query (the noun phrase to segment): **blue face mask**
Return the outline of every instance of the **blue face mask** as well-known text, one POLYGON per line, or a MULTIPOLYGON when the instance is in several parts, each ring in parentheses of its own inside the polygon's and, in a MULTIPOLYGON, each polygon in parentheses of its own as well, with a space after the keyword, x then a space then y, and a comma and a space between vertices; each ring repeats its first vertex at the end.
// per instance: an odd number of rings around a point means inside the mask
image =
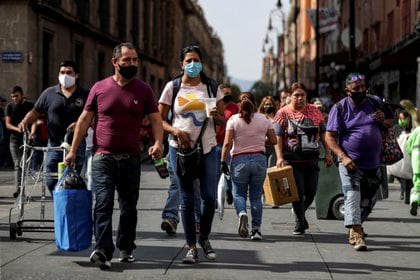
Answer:
POLYGON ((184 70, 187 75, 192 78, 193 78, 197 77, 202 70, 202 64, 199 62, 192 62, 186 65, 185 64, 184 70))

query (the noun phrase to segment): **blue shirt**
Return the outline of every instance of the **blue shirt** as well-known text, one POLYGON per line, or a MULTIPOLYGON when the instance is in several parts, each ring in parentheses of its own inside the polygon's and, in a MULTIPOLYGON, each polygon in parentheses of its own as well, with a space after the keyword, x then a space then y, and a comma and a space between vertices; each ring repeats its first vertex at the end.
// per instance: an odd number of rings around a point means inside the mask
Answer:
POLYGON ((41 95, 35 104, 34 109, 41 114, 47 114, 47 121, 49 140, 54 145, 60 145, 64 138, 67 128, 71 123, 76 122, 82 112, 88 96, 89 91, 78 86, 69 98, 66 98, 60 89, 60 85, 56 85, 46 89, 41 95))

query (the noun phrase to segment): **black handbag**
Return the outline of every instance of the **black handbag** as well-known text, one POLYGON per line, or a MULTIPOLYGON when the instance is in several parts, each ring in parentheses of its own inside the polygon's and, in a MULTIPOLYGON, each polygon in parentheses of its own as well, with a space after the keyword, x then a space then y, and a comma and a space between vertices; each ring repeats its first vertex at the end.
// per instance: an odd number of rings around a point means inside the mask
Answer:
POLYGON ((177 174, 181 182, 181 183, 186 182, 191 182, 196 179, 200 177, 204 168, 203 167, 204 162, 203 161, 203 155, 204 157, 202 143, 201 139, 207 125, 207 118, 202 127, 198 138, 193 148, 189 148, 185 149, 179 147, 177 153, 177 174))

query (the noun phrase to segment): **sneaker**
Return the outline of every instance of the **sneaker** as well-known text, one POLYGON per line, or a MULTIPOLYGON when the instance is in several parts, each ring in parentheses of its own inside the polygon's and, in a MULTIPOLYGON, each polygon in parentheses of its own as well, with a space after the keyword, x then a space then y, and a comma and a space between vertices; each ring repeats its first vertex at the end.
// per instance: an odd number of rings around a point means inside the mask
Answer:
POLYGON ((106 256, 103 250, 99 249, 96 249, 91 253, 90 258, 89 258, 92 263, 95 263, 95 265, 102 269, 108 269, 111 267, 111 263, 110 260, 107 260, 106 256))
POLYGON ((413 201, 410 205, 411 206, 410 213, 412 216, 416 216, 417 214, 418 207, 418 203, 417 201, 413 201))
POLYGON ((208 239, 202 240, 204 239, 200 238, 199 237, 198 242, 202 248, 204 252, 204 256, 208 259, 210 260, 214 260, 216 259, 216 255, 211 245, 209 240, 208 239))
MULTIPOLYGON (((351 227, 348 232, 348 240, 350 245, 355 245, 356 243, 356 238, 357 240, 356 236, 358 235, 355 235, 356 233, 351 227)), ((361 227, 362 234, 361 232, 362 239, 363 238, 365 238, 369 235, 365 232, 364 231, 363 227, 361 227)))
POLYGON ((177 227, 177 223, 174 221, 168 219, 164 219, 161 224, 161 228, 164 232, 165 230, 167 234, 171 235, 176 234, 177 227))
POLYGON ((364 239, 360 233, 354 232, 354 241, 355 239, 354 249, 357 251, 367 251, 367 247, 364 239))
POLYGON ((257 229, 253 229, 255 230, 252 230, 251 235, 251 240, 261 240, 263 239, 262 236, 261 232, 257 229))
POLYGON ((19 189, 18 187, 15 192, 13 194, 13 198, 17 198, 19 195, 21 191, 20 187, 19 189))
POLYGON ((248 237, 249 232, 248 227, 248 218, 247 214, 242 214, 241 216, 240 214, 239 220, 238 233, 240 237, 244 238, 248 237))
POLYGON ((182 260, 182 263, 189 264, 194 264, 198 262, 198 258, 197 249, 195 248, 189 248, 189 249, 186 255, 182 260))
POLYGON ((135 257, 132 254, 125 250, 121 250, 120 252, 119 261, 122 262, 133 262, 135 261, 135 257))
POLYGON ((226 190, 226 201, 228 205, 231 205, 233 202, 233 198, 232 191, 230 190, 226 190))
POLYGON ((348 241, 350 245, 355 245, 356 243, 356 233, 351 227, 348 232, 348 241))
POLYGON ((305 226, 300 225, 296 224, 294 231, 291 233, 294 235, 304 235, 305 233, 305 226))

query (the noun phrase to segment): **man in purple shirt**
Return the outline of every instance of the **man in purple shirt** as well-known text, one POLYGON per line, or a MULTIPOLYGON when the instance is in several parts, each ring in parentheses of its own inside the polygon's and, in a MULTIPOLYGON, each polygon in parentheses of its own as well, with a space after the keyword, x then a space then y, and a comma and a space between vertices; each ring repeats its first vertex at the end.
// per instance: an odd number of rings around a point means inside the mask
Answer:
POLYGON ((86 134, 90 125, 94 131, 92 152, 93 156, 92 165, 92 187, 95 191, 96 202, 94 210, 94 224, 96 243, 95 248, 89 259, 103 270, 111 267, 111 260, 115 249, 112 237, 112 221, 113 205, 115 189, 117 188, 120 208, 120 217, 116 240, 116 245, 120 252, 119 262, 135 262, 132 252, 136 247, 135 242, 136 237, 137 215, 136 205, 139 197, 141 138, 140 130, 143 117, 148 116, 151 123, 155 141, 148 151, 154 161, 161 158, 163 132, 162 121, 154 94, 149 85, 136 77, 138 63, 138 55, 132 43, 122 43, 114 48, 112 61, 115 71, 114 75, 96 83, 91 89, 83 112, 78 120, 70 152, 66 158, 66 164, 73 164, 77 147, 86 134))
POLYGON ((349 229, 349 242, 358 251, 366 251, 365 233, 363 232, 362 223, 367 216, 362 215, 361 209, 364 205, 361 204, 361 193, 365 192, 374 185, 379 187, 380 168, 380 160, 382 141, 381 129, 392 126, 393 118, 392 114, 378 97, 365 95, 367 91, 364 75, 357 73, 350 73, 346 79, 346 92, 348 96, 339 101, 337 105, 332 108, 329 114, 327 127, 326 142, 333 152, 337 155, 339 163, 339 171, 344 195, 345 205, 344 226, 349 229))

